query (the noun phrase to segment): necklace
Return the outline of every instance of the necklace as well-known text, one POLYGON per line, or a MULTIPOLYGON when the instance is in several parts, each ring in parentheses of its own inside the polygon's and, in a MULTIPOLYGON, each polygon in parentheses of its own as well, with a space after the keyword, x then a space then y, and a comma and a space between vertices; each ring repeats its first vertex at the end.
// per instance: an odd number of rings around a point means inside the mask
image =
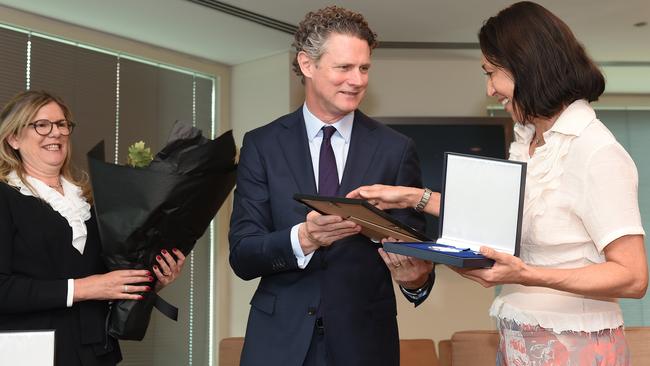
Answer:
POLYGON ((52 188, 56 189, 61 188, 62 188, 62 185, 60 181, 57 183, 59 184, 53 185, 48 184, 49 187, 52 188))

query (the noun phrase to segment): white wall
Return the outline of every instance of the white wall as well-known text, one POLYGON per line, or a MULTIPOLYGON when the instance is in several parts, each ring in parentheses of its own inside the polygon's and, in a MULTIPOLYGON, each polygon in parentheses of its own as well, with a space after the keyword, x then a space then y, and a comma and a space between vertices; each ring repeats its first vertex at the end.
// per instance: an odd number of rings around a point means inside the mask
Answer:
POLYGON ((236 143, 240 146, 245 132, 266 124, 281 116, 293 111, 293 101, 302 99, 302 95, 294 96, 295 78, 290 68, 291 56, 289 52, 282 53, 231 67, 231 119, 236 143))
POLYGON ((372 116, 436 116, 440 117, 455 116, 486 116, 486 107, 489 102, 485 94, 485 82, 480 63, 480 51, 439 51, 377 50, 373 56, 370 80, 367 96, 361 106, 362 110, 372 116))
MULTIPOLYGON (((288 52, 279 54, 232 67, 231 80, 231 86, 232 98, 231 111, 233 131, 237 145, 241 146, 244 134, 248 131, 266 124, 281 116, 293 111, 301 104, 304 97, 301 91, 300 82, 291 70, 292 55, 288 52)), ((228 279, 229 290, 226 298, 222 298, 219 302, 221 306, 228 305, 224 318, 229 320, 229 326, 224 336, 243 336, 250 306, 249 302, 260 280, 244 281, 236 277, 225 260, 224 265, 219 268, 220 274, 228 279)), ((228 246, 227 236, 221 243, 224 248, 228 246)), ((228 256, 227 251, 220 250, 221 255, 228 256)))

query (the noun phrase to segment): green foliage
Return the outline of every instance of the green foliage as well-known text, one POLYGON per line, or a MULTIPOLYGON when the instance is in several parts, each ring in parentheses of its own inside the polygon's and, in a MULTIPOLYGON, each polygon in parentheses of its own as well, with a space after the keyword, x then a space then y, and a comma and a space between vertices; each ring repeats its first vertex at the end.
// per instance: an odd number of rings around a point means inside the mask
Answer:
POLYGON ((153 155, 151 152, 150 148, 146 147, 144 141, 139 141, 128 147, 128 165, 139 168, 148 166, 153 159, 153 155))

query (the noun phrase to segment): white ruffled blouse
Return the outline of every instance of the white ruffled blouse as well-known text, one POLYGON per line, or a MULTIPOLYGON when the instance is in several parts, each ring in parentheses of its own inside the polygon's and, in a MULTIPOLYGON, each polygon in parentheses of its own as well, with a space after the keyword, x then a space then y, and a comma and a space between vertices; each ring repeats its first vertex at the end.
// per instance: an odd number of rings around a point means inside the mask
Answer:
POLYGON ((64 193, 63 195, 40 180, 26 174, 26 179, 36 192, 32 192, 29 187, 22 182, 15 171, 8 175, 8 183, 13 186, 18 187, 22 195, 39 197, 45 201, 67 221, 72 230, 72 246, 82 254, 83 254, 86 242, 87 234, 87 229, 85 223, 91 216, 90 210, 91 208, 83 196, 81 188, 68 181, 62 175, 60 179, 64 193))
MULTIPOLYGON (((610 242, 625 235, 644 234, 638 204, 638 175, 634 162, 606 127, 597 119, 594 111, 586 100, 578 100, 571 104, 560 116, 550 130, 544 133, 545 145, 538 147, 533 156, 529 157, 529 147, 534 134, 534 125, 515 124, 515 139, 510 148, 510 160, 528 162, 520 254, 524 262, 535 266, 554 268, 576 268, 605 261, 603 250, 610 242)), ((495 299, 490 310, 490 316, 551 329, 558 333, 564 331, 582 331, 591 332, 606 329, 613 329, 623 325, 622 313, 616 299, 594 298, 541 287, 528 287, 520 285, 504 285, 501 293, 495 299)))

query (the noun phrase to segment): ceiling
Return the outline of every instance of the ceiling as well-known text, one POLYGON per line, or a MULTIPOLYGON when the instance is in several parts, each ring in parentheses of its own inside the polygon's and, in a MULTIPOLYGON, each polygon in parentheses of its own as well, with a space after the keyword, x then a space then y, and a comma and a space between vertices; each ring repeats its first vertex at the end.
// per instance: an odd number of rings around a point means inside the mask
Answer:
MULTIPOLYGON (((291 43, 291 35, 185 0, 0 0, 0 4, 32 13, 132 39, 230 65, 235 65, 286 51, 291 43)), ((225 0, 227 4, 288 23, 297 25, 306 12, 334 3, 362 12, 379 36, 380 41, 399 42, 476 42, 476 33, 484 20, 512 2, 500 0, 349 0, 345 1, 311 0, 225 0)), ((650 22, 650 0, 613 1, 609 0, 544 0, 538 1, 566 21, 597 61, 607 63, 622 63, 650 65, 650 25, 635 28, 634 23, 650 22)))

